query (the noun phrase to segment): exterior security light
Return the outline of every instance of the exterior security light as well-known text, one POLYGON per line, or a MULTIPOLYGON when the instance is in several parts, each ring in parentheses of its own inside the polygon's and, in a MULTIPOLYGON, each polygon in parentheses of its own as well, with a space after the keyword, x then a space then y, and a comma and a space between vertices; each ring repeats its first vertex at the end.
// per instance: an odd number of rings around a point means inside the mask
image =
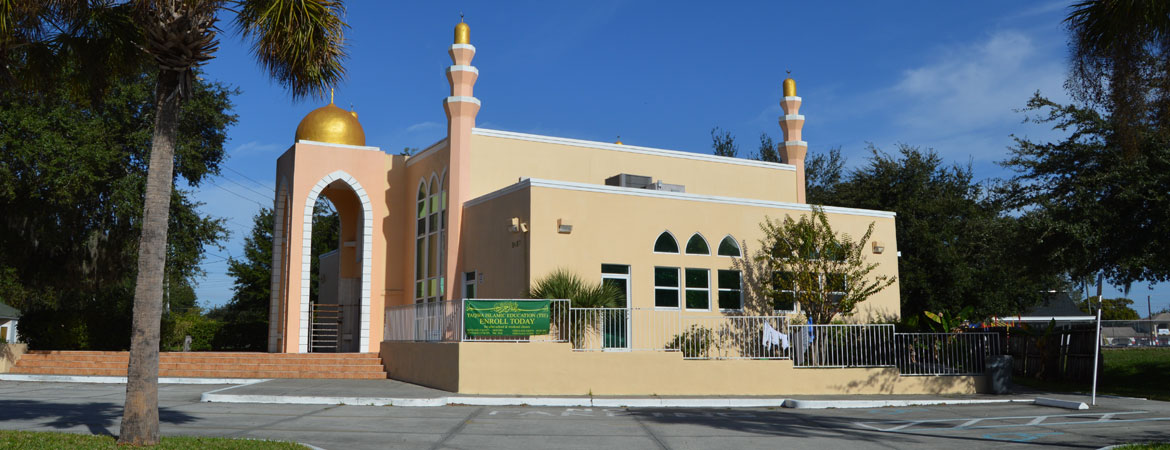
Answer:
POLYGON ((558 225, 557 229, 558 233, 565 234, 571 234, 573 227, 567 220, 563 219, 558 219, 558 225))
POLYGON ((884 246, 881 242, 875 241, 873 242, 872 243, 872 252, 875 254, 882 254, 884 251, 884 246))

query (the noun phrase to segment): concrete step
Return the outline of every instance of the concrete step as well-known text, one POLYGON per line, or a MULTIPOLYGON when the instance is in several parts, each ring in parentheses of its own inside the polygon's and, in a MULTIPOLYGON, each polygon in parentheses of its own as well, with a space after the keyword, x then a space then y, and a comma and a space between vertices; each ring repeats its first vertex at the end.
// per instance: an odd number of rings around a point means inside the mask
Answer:
MULTIPOLYGON (((338 364, 326 366, 299 365, 293 364, 265 364, 261 363, 239 364, 221 364, 169 363, 159 363, 159 370, 202 370, 213 366, 218 370, 243 371, 303 371, 315 367, 337 372, 384 372, 383 366, 379 364, 338 364)), ((44 361, 23 361, 12 370, 13 373, 22 373, 21 370, 33 368, 68 370, 81 369, 120 369, 125 370, 128 364, 124 362, 86 362, 48 360, 44 361)))
MULTIPOLYGON (((383 372, 332 372, 297 370, 253 370, 249 371, 229 370, 200 370, 196 369, 166 370, 160 369, 159 377, 205 378, 305 378, 328 379, 386 379, 387 375, 383 372)), ((126 369, 88 368, 33 367, 14 370, 10 373, 50 375, 114 376, 124 377, 128 375, 126 369)))

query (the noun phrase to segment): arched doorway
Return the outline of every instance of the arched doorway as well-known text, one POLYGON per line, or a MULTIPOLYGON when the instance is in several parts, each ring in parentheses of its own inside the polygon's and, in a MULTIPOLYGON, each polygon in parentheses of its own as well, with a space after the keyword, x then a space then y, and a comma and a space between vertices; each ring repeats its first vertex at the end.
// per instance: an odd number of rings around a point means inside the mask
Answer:
POLYGON ((313 255, 312 245, 302 245, 299 352, 364 352, 369 350, 370 324, 371 243, 373 231, 372 206, 367 193, 357 180, 343 171, 336 171, 323 178, 314 186, 305 202, 303 232, 302 240, 310 244, 313 234, 314 212, 318 199, 324 196, 337 212, 339 221, 337 250, 321 255, 313 255), (310 260, 318 256, 320 281, 315 299, 309 288, 312 271, 310 260))

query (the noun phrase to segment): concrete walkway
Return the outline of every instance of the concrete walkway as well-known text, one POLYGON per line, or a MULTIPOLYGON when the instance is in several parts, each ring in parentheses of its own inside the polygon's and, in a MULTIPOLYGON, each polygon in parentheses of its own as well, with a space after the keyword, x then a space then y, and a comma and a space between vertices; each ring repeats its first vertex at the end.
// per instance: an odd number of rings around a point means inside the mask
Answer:
POLYGON ((678 407, 707 408, 780 407, 811 409, 828 408, 872 408, 876 407, 1005 403, 1034 403, 1036 395, 919 395, 719 396, 532 396, 510 395, 468 395, 440 390, 394 380, 337 380, 281 379, 277 380, 258 380, 254 383, 218 389, 204 393, 201 397, 202 402, 322 405, 406 406, 429 407, 452 405, 489 406, 610 407, 678 407))

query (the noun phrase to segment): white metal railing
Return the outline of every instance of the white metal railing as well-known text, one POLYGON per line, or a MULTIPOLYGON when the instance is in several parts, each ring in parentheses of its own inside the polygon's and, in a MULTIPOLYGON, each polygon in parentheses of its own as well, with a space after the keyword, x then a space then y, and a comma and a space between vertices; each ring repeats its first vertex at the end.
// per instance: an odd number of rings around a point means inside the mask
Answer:
POLYGON ((896 349, 896 365, 902 375, 979 375, 985 373, 988 356, 1003 354, 998 333, 972 332, 970 333, 896 333, 894 337, 896 349))
POLYGON ((385 316, 386 330, 385 341, 425 341, 429 342, 458 341, 461 335, 463 314, 462 301, 441 301, 397 306, 386 308, 385 316))
POLYGON ((684 332, 667 345, 671 348, 678 348, 686 359, 787 359, 791 357, 790 337, 787 333, 787 316, 687 316, 683 315, 682 320, 684 332))
POLYGON ((678 334, 682 325, 677 311, 659 310, 652 308, 571 308, 570 330, 569 339, 575 351, 671 351, 667 344, 678 334))
POLYGON ((787 327, 791 331, 792 353, 795 368, 888 367, 894 365, 894 324, 851 324, 807 325, 801 324, 787 327))
POLYGON ((790 357, 784 348, 787 339, 765 339, 765 329, 770 328, 779 335, 787 326, 786 316, 697 316, 687 315, 678 310, 659 310, 651 308, 572 308, 569 339, 575 351, 679 351, 688 359, 778 359, 790 357))

